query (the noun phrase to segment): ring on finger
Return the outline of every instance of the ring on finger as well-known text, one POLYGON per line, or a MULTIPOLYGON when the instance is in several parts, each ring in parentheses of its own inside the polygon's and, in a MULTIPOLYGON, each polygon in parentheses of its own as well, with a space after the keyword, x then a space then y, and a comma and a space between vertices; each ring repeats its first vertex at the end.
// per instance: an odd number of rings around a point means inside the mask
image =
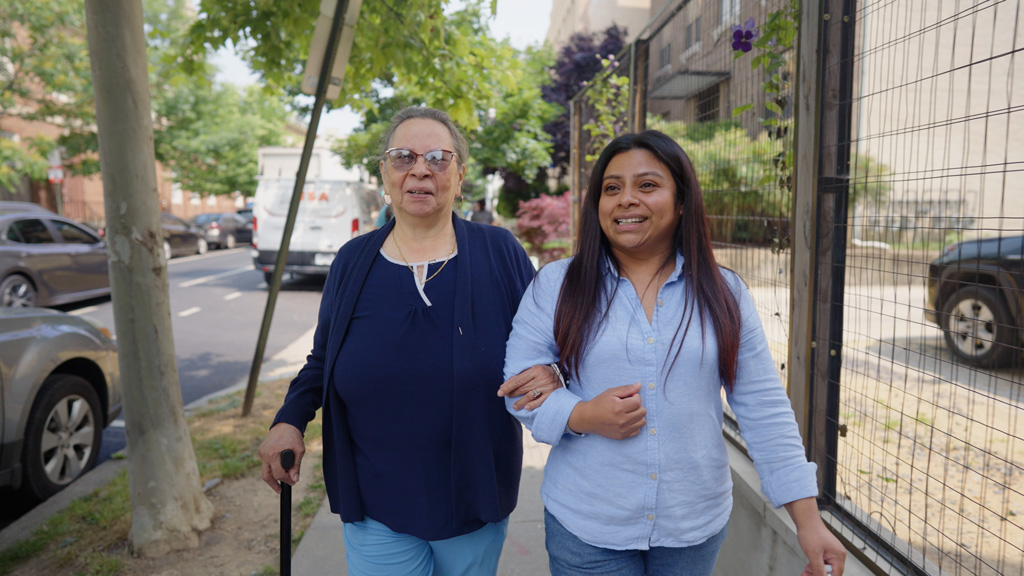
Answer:
POLYGON ((538 390, 536 388, 532 390, 532 398, 535 399, 539 397, 542 393, 538 390))

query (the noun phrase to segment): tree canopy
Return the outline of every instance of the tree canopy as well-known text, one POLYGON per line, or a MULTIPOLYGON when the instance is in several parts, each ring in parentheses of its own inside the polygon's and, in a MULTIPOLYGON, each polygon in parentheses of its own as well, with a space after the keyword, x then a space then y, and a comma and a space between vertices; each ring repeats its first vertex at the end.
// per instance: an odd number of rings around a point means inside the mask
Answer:
MULTIPOLYGON (((494 12, 494 0, 467 0, 456 10, 450 9, 457 4, 449 0, 395 0, 388 2, 363 2, 341 95, 337 101, 327 103, 333 108, 349 106, 359 114, 379 114, 380 92, 395 89, 411 100, 446 111, 464 128, 474 130, 479 122, 477 111, 480 104, 492 102, 495 89, 512 90, 522 77, 522 69, 516 62, 514 49, 506 43, 497 42, 488 34, 484 14, 494 12)), ((191 44, 187 54, 198 60, 211 48, 234 46, 268 87, 298 96, 301 74, 308 57, 314 24, 321 5, 321 0, 300 0, 296 2, 251 2, 247 0, 200 0, 198 16, 190 31, 191 44)))
MULTIPOLYGON (((143 0, 157 156, 186 190, 212 194, 252 191, 255 179, 257 146, 278 143, 288 113, 280 96, 214 84, 215 71, 203 57, 192 60, 187 70, 180 61, 194 17, 189 0, 143 0)), ((74 0, 42 0, 0 4, 0 21, 16 23, 0 28, 0 60, 11 64, 0 68, 0 113, 53 125, 62 131, 55 140, 38 136, 26 147, 10 143, 0 144, 0 184, 12 188, 25 174, 33 179, 46 178, 47 152, 58 146, 62 148, 66 168, 78 174, 92 174, 99 170, 95 112, 83 4, 74 0)))

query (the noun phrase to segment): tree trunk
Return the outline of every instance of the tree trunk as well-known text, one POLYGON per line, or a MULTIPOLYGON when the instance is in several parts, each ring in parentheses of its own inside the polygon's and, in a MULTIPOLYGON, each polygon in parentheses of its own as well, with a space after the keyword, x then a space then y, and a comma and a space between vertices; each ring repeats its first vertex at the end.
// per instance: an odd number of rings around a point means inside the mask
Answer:
POLYGON ((99 147, 106 209, 108 253, 127 439, 132 511, 130 539, 135 554, 158 557, 170 551, 198 547, 198 531, 208 528, 214 510, 201 489, 195 457, 184 415, 173 342, 166 263, 163 254, 141 0, 85 0, 88 40, 99 133, 99 147))

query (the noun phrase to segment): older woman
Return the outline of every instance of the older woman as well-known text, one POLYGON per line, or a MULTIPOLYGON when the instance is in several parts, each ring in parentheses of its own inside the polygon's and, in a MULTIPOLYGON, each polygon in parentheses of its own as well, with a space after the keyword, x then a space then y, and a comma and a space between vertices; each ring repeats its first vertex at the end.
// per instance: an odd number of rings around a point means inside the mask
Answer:
MULTIPOLYGON (((278 482, 297 483, 304 449, 302 433, 318 408, 323 407, 324 477, 332 511, 342 516, 349 574, 495 574, 507 526, 507 518, 516 504, 522 455, 521 429, 493 392, 501 385, 505 344, 518 303, 535 271, 523 249, 507 230, 464 221, 453 214, 453 204, 460 196, 469 146, 446 113, 427 108, 406 108, 393 117, 380 164, 387 201, 395 217, 380 229, 346 243, 338 253, 325 286, 312 353, 292 384, 260 452, 264 480, 278 492, 278 482), (282 470, 278 457, 285 448, 295 451, 298 463, 289 471, 282 470)), ((558 383, 549 367, 537 367, 517 376, 516 396, 530 390, 529 400, 540 402, 558 383)))
POLYGON ((800 543, 809 560, 804 575, 823 576, 828 562, 840 576, 846 551, 824 525, 817 511, 815 465, 807 462, 793 414, 776 372, 754 304, 740 277, 716 265, 700 188, 688 157, 672 139, 657 131, 617 137, 601 154, 592 173, 583 206, 576 256, 544 267, 528 289, 514 321, 507 348, 506 375, 540 363, 560 361, 570 376, 569 388, 556 390, 534 412, 509 409, 542 441, 552 445, 542 485, 547 546, 552 574, 678 575, 711 575, 731 513, 731 478, 722 431, 722 387, 737 416, 766 494, 775 506, 786 506, 798 529, 800 543))

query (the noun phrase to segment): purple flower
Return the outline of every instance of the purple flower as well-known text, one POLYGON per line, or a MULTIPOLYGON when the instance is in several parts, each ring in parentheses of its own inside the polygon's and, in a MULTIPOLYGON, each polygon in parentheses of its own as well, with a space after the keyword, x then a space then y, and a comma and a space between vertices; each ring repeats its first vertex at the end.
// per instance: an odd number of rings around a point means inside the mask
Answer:
POLYGON ((736 25, 732 26, 733 34, 733 40, 732 47, 734 51, 741 51, 745 53, 749 52, 752 48, 752 43, 758 36, 758 31, 755 27, 755 22, 753 18, 749 18, 742 26, 736 25))

